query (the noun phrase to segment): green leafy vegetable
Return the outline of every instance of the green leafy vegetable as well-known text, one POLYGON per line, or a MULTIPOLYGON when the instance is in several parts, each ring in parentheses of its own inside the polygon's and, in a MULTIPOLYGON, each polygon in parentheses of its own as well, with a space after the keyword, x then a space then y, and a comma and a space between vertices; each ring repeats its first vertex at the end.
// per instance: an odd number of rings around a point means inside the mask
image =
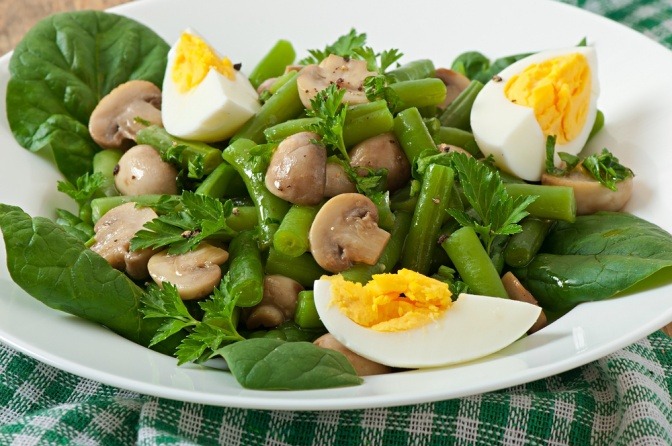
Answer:
POLYGON ((235 233, 227 224, 226 219, 230 216, 234 206, 230 200, 223 203, 215 198, 185 190, 182 195, 181 200, 182 207, 159 217, 145 224, 143 229, 137 232, 131 241, 131 250, 135 251, 147 248, 157 248, 169 246, 168 252, 172 254, 184 253, 194 249, 203 241, 208 238, 214 237, 230 239, 235 233))
POLYGON ((364 89, 367 99, 372 102, 378 100, 385 100, 389 109, 391 110, 395 110, 400 101, 399 95, 394 90, 388 86, 388 81, 384 75, 380 75, 376 76, 370 76, 365 79, 364 84, 364 89))
POLYGON ((567 311, 581 302, 602 300, 627 290, 661 270, 672 268, 672 236, 657 226, 628 213, 601 212, 592 215, 578 216, 575 223, 558 222, 548 235, 538 255, 526 267, 514 269, 514 273, 537 299, 544 308, 562 312, 567 311))
POLYGON ((332 44, 326 46, 324 50, 316 50, 318 49, 309 50, 310 57, 302 59, 299 63, 300 65, 317 64, 331 54, 332 54, 344 57, 350 57, 356 54, 355 50, 363 48, 366 42, 367 37, 365 33, 358 34, 354 27, 349 33, 341 36, 332 44))
POLYGON ((165 70, 168 46, 156 33, 136 21, 114 14, 95 11, 80 11, 52 15, 34 26, 17 46, 11 58, 9 68, 11 76, 7 89, 6 105, 10 127, 20 145, 32 151, 51 149, 59 169, 71 183, 91 169, 91 160, 98 147, 90 137, 87 126, 90 114, 100 99, 118 85, 131 79, 146 79, 160 86, 165 70))
POLYGON ((597 180, 603 185, 613 191, 617 191, 617 182, 621 181, 634 176, 632 170, 620 164, 618 158, 604 147, 600 154, 594 154, 587 157, 583 160, 582 166, 597 180))
POLYGON ((308 111, 308 115, 319 118, 318 122, 311 125, 310 129, 322 137, 321 143, 328 148, 339 151, 344 159, 349 159, 343 138, 343 131, 347 109, 342 102, 345 94, 345 90, 339 89, 336 84, 330 84, 328 87, 320 91, 311 101, 312 110, 308 111))
POLYGON ((497 59, 491 63, 489 59, 480 52, 470 51, 461 54, 454 60, 451 68, 455 71, 460 73, 472 80, 476 80, 482 83, 486 83, 495 75, 513 63, 530 55, 532 53, 526 53, 507 56, 497 59))
POLYGON ((68 181, 59 181, 57 185, 57 189, 71 197, 80 207, 84 205, 94 198, 105 182, 105 178, 102 173, 98 172, 92 174, 88 172, 77 178, 74 184, 68 181))
POLYGON ((320 348, 310 342, 288 342, 275 339, 255 338, 228 345, 216 351, 226 360, 230 370, 240 384, 246 388, 262 390, 303 390, 357 385, 362 383, 362 379, 358 377, 352 366, 340 352, 320 348))

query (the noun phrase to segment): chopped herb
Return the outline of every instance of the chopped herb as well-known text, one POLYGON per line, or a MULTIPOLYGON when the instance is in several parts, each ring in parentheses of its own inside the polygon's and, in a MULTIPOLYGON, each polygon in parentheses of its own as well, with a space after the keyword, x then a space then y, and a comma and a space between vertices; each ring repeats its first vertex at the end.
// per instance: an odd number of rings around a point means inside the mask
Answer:
POLYGON ((601 153, 588 156, 583 161, 582 166, 598 181, 606 187, 613 191, 617 191, 617 182, 621 181, 634 176, 632 170, 620 164, 619 159, 604 147, 601 153))
POLYGON ((98 172, 91 174, 87 172, 83 175, 77 178, 74 185, 68 181, 59 181, 57 184, 58 191, 65 193, 77 202, 80 207, 84 205, 94 198, 105 181, 105 177, 102 173, 98 172))
POLYGON ((342 102, 345 94, 345 90, 339 89, 336 84, 330 84, 327 88, 320 91, 311 101, 312 110, 308 110, 308 116, 320 118, 318 122, 310 126, 310 129, 322 137, 321 142, 327 148, 338 151, 344 159, 349 159, 343 138, 343 131, 347 109, 342 102))

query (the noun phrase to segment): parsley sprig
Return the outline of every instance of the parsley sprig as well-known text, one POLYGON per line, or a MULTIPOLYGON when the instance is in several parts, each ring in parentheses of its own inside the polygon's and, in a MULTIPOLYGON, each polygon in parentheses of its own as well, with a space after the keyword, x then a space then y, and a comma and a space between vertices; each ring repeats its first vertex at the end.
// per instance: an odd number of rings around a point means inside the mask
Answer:
POLYGON ((349 159, 343 138, 343 132, 346 116, 347 108, 342 102, 345 94, 345 90, 341 89, 335 84, 330 84, 328 87, 320 91, 311 101, 312 110, 308 110, 308 115, 319 118, 318 122, 310 126, 310 129, 321 136, 321 143, 326 147, 339 152, 344 159, 349 159))
POLYGON ((99 172, 93 173, 87 173, 77 178, 74 184, 68 181, 59 181, 57 184, 57 189, 71 197, 80 207, 84 205, 94 198, 106 181, 103 174, 99 172))
POLYGON ((173 254, 182 254, 194 249, 207 238, 231 237, 236 234, 227 224, 226 219, 230 216, 234 205, 228 200, 223 203, 218 199, 184 190, 181 199, 182 206, 145 224, 143 229, 137 232, 131 242, 131 251, 139 250, 147 248, 159 248, 168 246, 168 253, 173 254))

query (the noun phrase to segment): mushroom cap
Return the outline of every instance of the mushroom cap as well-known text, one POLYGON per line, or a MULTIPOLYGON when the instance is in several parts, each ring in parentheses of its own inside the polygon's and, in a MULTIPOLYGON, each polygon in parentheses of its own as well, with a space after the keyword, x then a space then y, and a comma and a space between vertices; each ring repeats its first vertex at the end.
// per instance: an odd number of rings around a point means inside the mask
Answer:
POLYGON ((322 146, 312 142, 321 138, 314 132, 300 132, 284 139, 279 145, 273 154, 266 173, 265 180, 266 186, 271 193, 294 204, 303 205, 316 205, 323 199, 326 173, 326 160, 327 156, 326 149, 322 146))
POLYGON ((350 179, 350 178, 341 164, 337 162, 327 162, 326 165, 325 184, 323 196, 329 198, 344 193, 351 193, 356 192, 356 186, 350 179))
POLYGON ((143 144, 134 146, 122 155, 117 165, 114 178, 116 188, 123 195, 166 194, 172 195, 178 192, 177 180, 178 170, 171 164, 162 160, 160 154, 150 145, 143 144))
POLYGON ((137 131, 145 126, 140 123, 136 122, 136 118, 140 118, 153 124, 162 125, 161 112, 161 90, 151 82, 142 80, 132 80, 119 85, 102 98, 92 113, 89 120, 89 131, 95 142, 104 148, 125 148, 134 141, 137 131))
POLYGON ((367 61, 355 59, 346 59, 338 55, 331 54, 317 65, 308 65, 301 69, 297 78, 297 85, 300 99, 307 109, 312 109, 311 100, 322 90, 326 88, 331 84, 335 84, 341 89, 346 90, 342 103, 357 104, 368 102, 363 86, 365 79, 370 76, 376 76, 377 72, 368 71, 367 61))
POLYGON ((441 79, 446 86, 447 91, 445 99, 439 106, 439 108, 444 109, 460 95, 469 85, 471 81, 465 76, 451 69, 439 68, 435 72, 435 77, 441 79))
POLYGON ((153 280, 160 286, 165 282, 171 283, 176 287, 181 298, 185 300, 198 299, 209 295, 220 282, 222 277, 220 265, 228 260, 228 252, 223 249, 213 246, 207 243, 201 243, 196 249, 182 254, 170 254, 165 250, 154 255, 149 259, 148 270, 153 280))
POLYGON ((335 273, 343 271, 347 269, 357 262, 373 265, 377 262, 390 237, 389 233, 378 227, 378 213, 375 205, 367 196, 357 193, 344 193, 336 196, 328 200, 317 213, 309 232, 309 239, 311 252, 317 263, 326 270, 335 273))
POLYGON ((322 348, 338 351, 346 357, 355 370, 358 376, 364 376, 391 373, 392 369, 385 365, 372 361, 357 354, 352 351, 339 341, 331 334, 328 333, 316 339, 313 343, 322 348))
POLYGON ((150 207, 136 207, 135 203, 129 202, 113 208, 103 215, 94 225, 95 243, 89 248, 103 257, 112 267, 126 272, 135 279, 142 279, 147 277, 147 263, 153 251, 150 249, 133 252, 130 251, 130 241, 134 236, 136 232, 143 228, 144 224, 158 217, 150 207))
MULTIPOLYGON (((350 164, 354 167, 363 167, 373 169, 387 169, 387 184, 386 189, 392 191, 398 190, 408 182, 411 176, 411 167, 409 162, 396 137, 393 133, 384 133, 379 135, 369 138, 359 143, 352 148, 349 153, 350 159, 350 164)), ((366 171, 359 174, 365 175, 366 171)))
POLYGON ((577 215, 586 215, 601 211, 618 211, 622 209, 631 197, 633 186, 633 178, 629 177, 622 181, 616 182, 617 190, 613 191, 603 185, 588 174, 585 171, 582 167, 577 167, 570 172, 568 176, 557 176, 544 173, 541 178, 541 183, 545 185, 568 186, 573 188, 577 207, 577 215))
POLYGON ((269 328, 276 327, 284 322, 293 318, 296 308, 299 292, 304 290, 303 286, 294 280, 285 276, 279 275, 268 275, 264 277, 263 299, 255 306, 245 310, 246 314, 246 325, 248 329, 254 329, 262 326, 269 328))

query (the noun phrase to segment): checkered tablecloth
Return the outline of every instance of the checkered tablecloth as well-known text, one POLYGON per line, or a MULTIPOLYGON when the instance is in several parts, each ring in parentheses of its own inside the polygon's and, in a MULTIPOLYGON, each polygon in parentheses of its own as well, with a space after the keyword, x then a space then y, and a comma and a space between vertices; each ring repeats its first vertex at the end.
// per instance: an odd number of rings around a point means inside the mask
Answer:
MULTIPOLYGON (((542 380, 496 392, 440 402, 392 408, 320 412, 261 411, 205 406, 155 398, 108 386, 55 369, 0 344, 0 445, 127 445, 131 444, 150 445, 177 444, 184 445, 348 445, 444 445, 449 444, 504 445, 672 445, 672 339, 658 332, 626 348, 585 366, 542 380)), ((643 1, 623 0, 564 0, 630 26, 672 49, 672 2, 668 0, 643 1)))

